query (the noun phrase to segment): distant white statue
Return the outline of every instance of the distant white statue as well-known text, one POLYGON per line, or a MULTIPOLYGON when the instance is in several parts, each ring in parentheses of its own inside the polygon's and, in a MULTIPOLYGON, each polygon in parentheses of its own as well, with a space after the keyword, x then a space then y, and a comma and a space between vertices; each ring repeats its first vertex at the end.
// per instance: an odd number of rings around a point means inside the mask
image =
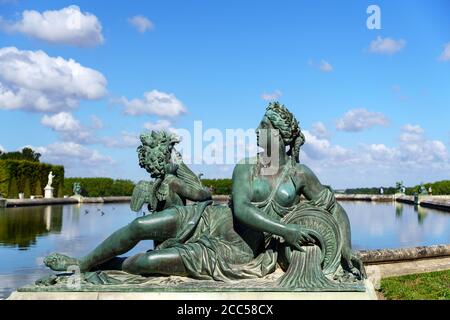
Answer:
POLYGON ((53 179, 56 176, 52 174, 52 172, 51 170, 48 176, 48 181, 46 187, 45 186, 44 191, 45 193, 44 198, 53 198, 53 192, 54 188, 52 187, 53 179))
POLYGON ((46 187, 51 187, 53 182, 53 178, 55 177, 52 173, 52 172, 51 170, 48 176, 48 182, 46 187))
POLYGON ((384 189, 382 188, 380 188, 380 194, 383 195, 384 193, 384 189))

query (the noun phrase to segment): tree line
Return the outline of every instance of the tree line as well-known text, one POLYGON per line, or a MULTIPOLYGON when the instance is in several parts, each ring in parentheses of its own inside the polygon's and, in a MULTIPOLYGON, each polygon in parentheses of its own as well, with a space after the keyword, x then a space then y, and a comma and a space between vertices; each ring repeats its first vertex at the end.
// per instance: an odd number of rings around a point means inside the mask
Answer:
MULTIPOLYGON (((371 188, 353 188, 345 190, 345 194, 380 194, 380 188, 383 188, 383 193, 387 195, 391 195, 397 193, 398 191, 396 187, 373 187, 371 188)), ((425 183, 423 184, 427 191, 428 191, 431 186, 433 196, 434 195, 450 195, 450 180, 443 180, 441 181, 425 183)), ((405 188, 405 194, 409 195, 413 195, 415 193, 420 193, 421 184, 419 184, 414 186, 405 188)))

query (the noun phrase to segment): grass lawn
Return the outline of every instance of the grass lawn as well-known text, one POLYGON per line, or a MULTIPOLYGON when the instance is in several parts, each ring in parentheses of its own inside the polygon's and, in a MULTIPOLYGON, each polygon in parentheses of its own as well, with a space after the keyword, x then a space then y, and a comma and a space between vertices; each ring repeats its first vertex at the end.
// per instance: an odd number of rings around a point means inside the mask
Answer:
POLYGON ((381 291, 386 299, 391 300, 450 300, 450 270, 443 271, 409 275, 397 277, 387 278, 381 280, 381 291))

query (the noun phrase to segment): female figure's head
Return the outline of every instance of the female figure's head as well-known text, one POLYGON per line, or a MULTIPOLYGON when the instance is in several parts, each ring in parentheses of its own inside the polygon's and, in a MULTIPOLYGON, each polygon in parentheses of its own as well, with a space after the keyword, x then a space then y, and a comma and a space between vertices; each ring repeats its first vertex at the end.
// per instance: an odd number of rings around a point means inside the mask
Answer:
POLYGON ((267 146, 262 146, 270 149, 272 147, 270 143, 272 135, 276 138, 277 134, 279 137, 279 141, 284 147, 289 146, 289 150, 287 151, 287 155, 291 156, 294 162, 299 162, 299 157, 300 147, 305 143, 305 138, 294 115, 283 105, 278 102, 272 102, 267 108, 264 116, 257 130, 258 142, 259 145, 260 134, 267 134, 267 146))
POLYGON ((140 167, 145 169, 150 174, 152 178, 162 178, 167 172, 168 165, 170 162, 172 151, 174 149, 174 145, 179 142, 176 136, 170 133, 163 131, 153 131, 150 133, 144 133, 140 135, 141 144, 137 149, 140 167))

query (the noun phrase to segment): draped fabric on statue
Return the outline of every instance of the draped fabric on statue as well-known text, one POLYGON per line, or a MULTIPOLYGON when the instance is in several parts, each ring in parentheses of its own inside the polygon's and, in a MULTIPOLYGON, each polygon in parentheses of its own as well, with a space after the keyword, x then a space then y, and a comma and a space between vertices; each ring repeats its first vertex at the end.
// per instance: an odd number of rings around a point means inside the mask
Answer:
POLYGON ((200 203, 192 206, 181 206, 176 208, 182 220, 180 225, 187 226, 181 229, 176 239, 170 239, 155 249, 160 250, 168 247, 177 249, 190 276, 197 279, 213 279, 219 281, 233 280, 263 277, 275 270, 277 261, 277 253, 267 245, 267 250, 255 258, 251 249, 233 228, 233 217, 231 209, 225 205, 207 205, 200 216, 198 212, 205 206, 200 203), (194 225, 196 227, 186 233, 194 225))

